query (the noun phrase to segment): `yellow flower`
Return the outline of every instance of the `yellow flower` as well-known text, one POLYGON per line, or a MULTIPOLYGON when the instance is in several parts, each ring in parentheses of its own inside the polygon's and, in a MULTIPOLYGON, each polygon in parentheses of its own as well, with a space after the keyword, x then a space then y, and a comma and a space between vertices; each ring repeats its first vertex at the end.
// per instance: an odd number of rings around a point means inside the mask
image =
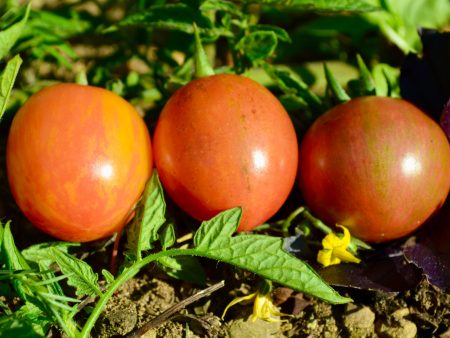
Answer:
POLYGON ((224 318, 226 313, 230 307, 240 302, 254 299, 253 312, 251 316, 251 319, 253 322, 259 319, 270 322, 277 322, 284 321, 278 318, 281 316, 289 316, 288 314, 284 314, 279 311, 277 307, 273 303, 272 298, 270 295, 271 288, 271 284, 266 284, 270 281, 264 281, 265 285, 259 288, 257 292, 251 294, 246 296, 236 298, 229 303, 225 309, 222 315, 222 321, 224 318))
POLYGON ((351 238, 350 233, 347 228, 343 226, 338 226, 343 229, 343 237, 338 237, 334 232, 328 233, 322 241, 323 249, 318 252, 317 261, 325 267, 343 262, 349 262, 358 263, 361 261, 350 252, 347 249, 350 244, 351 238))

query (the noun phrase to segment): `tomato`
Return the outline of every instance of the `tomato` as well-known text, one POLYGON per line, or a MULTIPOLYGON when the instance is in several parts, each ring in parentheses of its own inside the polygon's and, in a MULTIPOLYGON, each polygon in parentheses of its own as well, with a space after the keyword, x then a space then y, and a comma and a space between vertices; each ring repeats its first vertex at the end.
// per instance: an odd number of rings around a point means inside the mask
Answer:
POLYGON ((281 206, 287 198, 295 181, 298 159, 298 145, 294 128, 288 115, 278 100, 264 87, 252 80, 238 75, 222 74, 197 79, 178 90, 167 102, 157 122, 153 139, 155 163, 162 183, 166 191, 179 206, 196 219, 205 220, 228 208, 242 206, 243 214, 238 231, 247 231, 269 219, 281 206))
POLYGON ((109 235, 120 229, 131 216, 133 207, 139 198, 150 175, 152 164, 151 144, 149 134, 145 124, 134 108, 122 98, 107 90, 95 87, 72 84, 58 84, 44 89, 33 95, 18 112, 13 119, 7 144, 7 172, 12 193, 19 207, 31 222, 44 232, 63 240, 84 242, 98 239, 109 235))
POLYGON ((318 118, 305 135, 300 147, 299 181, 301 190, 307 204, 318 217, 331 224, 339 223, 348 227, 354 235, 370 242, 381 242, 399 238, 410 233, 417 228, 442 205, 449 191, 450 183, 450 153, 449 144, 439 125, 410 103, 400 99, 377 97, 362 97, 337 106, 318 118))

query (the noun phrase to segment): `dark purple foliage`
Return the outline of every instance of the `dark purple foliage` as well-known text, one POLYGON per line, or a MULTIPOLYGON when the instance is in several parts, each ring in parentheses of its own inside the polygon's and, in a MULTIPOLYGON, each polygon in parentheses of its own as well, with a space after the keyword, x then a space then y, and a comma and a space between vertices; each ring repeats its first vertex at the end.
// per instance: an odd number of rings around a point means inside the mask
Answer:
POLYGON ((409 261, 413 263, 421 269, 431 284, 435 285, 448 293, 450 292, 450 201, 426 224, 422 231, 417 234, 416 242, 412 245, 406 246, 404 252, 409 261))
POLYGON ((440 122, 441 126, 446 134, 448 139, 450 140, 450 98, 449 100, 445 106, 443 111, 441 115, 440 122))
POLYGON ((396 243, 386 248, 378 248, 374 251, 362 256, 362 262, 359 264, 343 264, 335 265, 319 270, 319 274, 331 285, 355 288, 357 289, 381 291, 390 293, 408 290, 415 287, 421 280, 421 272, 412 264, 407 263, 399 244, 396 243))
POLYGON ((450 32, 444 32, 440 33, 434 30, 426 29, 422 29, 420 33, 423 46, 423 56, 421 57, 415 54, 409 54, 405 60, 401 70, 400 83, 401 93, 402 97, 412 102, 426 112, 436 120, 439 120, 444 105, 450 97, 450 32))

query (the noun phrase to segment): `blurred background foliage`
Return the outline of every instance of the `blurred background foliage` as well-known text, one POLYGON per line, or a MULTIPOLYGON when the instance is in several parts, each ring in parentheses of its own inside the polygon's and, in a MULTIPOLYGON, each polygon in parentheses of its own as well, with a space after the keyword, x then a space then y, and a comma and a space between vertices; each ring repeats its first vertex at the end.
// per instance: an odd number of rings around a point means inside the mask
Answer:
POLYGON ((193 21, 198 26, 208 56, 216 71, 243 73, 271 88, 279 97, 291 114, 299 110, 304 113, 299 119, 307 124, 314 114, 323 110, 335 102, 327 94, 327 83, 323 68, 325 62, 339 83, 357 96, 358 54, 368 67, 375 82, 378 95, 400 96, 398 81, 401 65, 407 53, 421 55, 422 49, 418 28, 423 27, 444 31, 450 29, 450 2, 446 0, 270 0, 258 1, 190 0, 177 1, 149 0, 130 1, 120 0, 34 0, 28 14, 25 1, 7 0, 0 4, 0 40, 3 33, 13 29, 18 31, 2 61, 7 61, 19 53, 24 61, 8 109, 12 113, 33 92, 53 81, 86 81, 90 84, 109 88, 134 103, 151 124, 155 121, 161 106, 175 89, 191 80, 193 75, 193 21))

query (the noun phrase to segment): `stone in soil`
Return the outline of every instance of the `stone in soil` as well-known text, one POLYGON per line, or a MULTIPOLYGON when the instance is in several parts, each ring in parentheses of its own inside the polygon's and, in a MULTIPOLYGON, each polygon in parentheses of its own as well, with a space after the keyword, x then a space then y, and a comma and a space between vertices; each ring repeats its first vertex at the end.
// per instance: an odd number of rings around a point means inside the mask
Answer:
POLYGON ((346 306, 346 310, 343 316, 343 323, 348 333, 350 338, 369 337, 375 337, 374 329, 375 315, 373 311, 367 306, 359 306, 351 303, 346 306))

